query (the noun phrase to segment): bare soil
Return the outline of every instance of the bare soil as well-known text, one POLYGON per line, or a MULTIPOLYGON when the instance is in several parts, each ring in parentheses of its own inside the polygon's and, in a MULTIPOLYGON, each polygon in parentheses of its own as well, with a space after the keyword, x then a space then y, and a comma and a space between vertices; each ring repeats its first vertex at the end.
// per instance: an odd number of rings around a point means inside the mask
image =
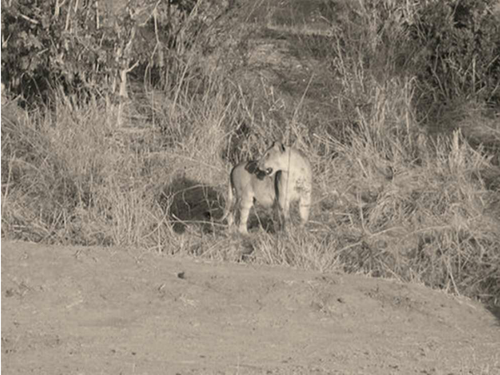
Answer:
POLYGON ((456 297, 418 285, 338 273, 324 274, 285 268, 209 262, 197 259, 176 257, 124 248, 90 248, 56 247, 4 241, 2 247, 2 374, 378 374, 500 374, 500 323, 482 306, 465 298, 456 297))

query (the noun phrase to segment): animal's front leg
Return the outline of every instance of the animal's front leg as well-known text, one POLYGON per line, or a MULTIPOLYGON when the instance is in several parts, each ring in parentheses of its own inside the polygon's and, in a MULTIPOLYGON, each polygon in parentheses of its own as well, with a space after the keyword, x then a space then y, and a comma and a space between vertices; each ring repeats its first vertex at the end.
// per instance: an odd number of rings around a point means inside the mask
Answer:
POLYGON ((289 222, 289 201, 286 197, 282 197, 280 196, 278 203, 279 203, 281 223, 282 230, 287 230, 287 226, 289 222))
POLYGON ((307 195, 302 196, 300 200, 299 207, 299 212, 301 220, 301 226, 305 226, 309 218, 311 199, 310 194, 305 194, 307 195))

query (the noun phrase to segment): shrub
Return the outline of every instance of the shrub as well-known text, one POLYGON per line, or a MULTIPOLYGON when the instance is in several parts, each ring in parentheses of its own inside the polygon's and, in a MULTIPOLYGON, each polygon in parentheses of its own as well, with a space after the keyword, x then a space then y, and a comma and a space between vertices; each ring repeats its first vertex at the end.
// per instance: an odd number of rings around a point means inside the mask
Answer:
POLYGON ((499 18, 491 11, 495 1, 489 0, 468 0, 456 1, 449 0, 443 1, 426 2, 416 14, 413 22, 409 27, 409 37, 412 42, 415 53, 413 58, 420 91, 424 97, 424 106, 430 103, 438 105, 447 104, 465 99, 473 99, 495 105, 500 105, 500 25, 499 18))

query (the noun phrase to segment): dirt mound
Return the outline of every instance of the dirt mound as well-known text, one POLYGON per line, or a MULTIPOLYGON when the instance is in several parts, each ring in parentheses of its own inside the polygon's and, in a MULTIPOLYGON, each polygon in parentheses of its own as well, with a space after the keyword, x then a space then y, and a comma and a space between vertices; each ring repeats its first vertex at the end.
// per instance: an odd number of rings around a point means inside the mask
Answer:
POLYGON ((481 306, 467 299, 457 298, 419 286, 360 276, 299 271, 290 269, 211 263, 120 248, 93 248, 49 247, 4 241, 2 251, 2 371, 11 374, 37 373, 42 374, 132 374, 219 374, 223 373, 262 374, 495 374, 500 372, 500 329, 495 318, 481 306))

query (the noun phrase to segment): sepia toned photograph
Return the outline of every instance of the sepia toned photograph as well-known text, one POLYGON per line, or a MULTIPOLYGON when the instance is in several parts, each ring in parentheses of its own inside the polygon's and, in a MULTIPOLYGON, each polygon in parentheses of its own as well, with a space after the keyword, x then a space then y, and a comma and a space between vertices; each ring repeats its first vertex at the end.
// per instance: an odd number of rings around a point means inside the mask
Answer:
POLYGON ((7 375, 500 375, 500 0, 1 0, 1 373, 7 375))

